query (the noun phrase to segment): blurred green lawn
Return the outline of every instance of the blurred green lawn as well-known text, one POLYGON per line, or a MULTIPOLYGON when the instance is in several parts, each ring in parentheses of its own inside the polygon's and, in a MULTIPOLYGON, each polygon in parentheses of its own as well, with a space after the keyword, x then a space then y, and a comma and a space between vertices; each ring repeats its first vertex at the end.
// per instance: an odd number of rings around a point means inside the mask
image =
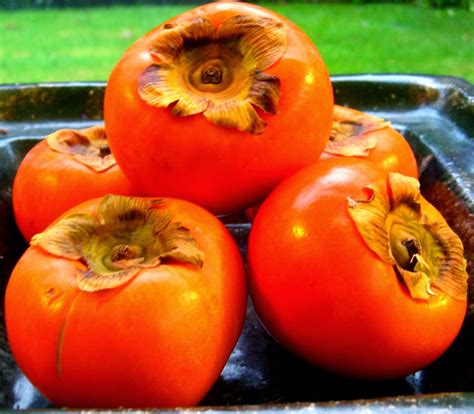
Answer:
MULTIPOLYGON (((265 5, 288 17, 301 27, 316 44, 326 63, 331 74, 370 73, 416 73, 445 75, 462 77, 474 84, 474 13, 461 9, 436 9, 418 5, 388 4, 280 4, 269 3, 265 5)), ((191 7, 192 6, 121 6, 106 8, 0 11, 0 83, 63 81, 85 81, 106 80, 111 69, 129 44, 162 21, 191 7)))

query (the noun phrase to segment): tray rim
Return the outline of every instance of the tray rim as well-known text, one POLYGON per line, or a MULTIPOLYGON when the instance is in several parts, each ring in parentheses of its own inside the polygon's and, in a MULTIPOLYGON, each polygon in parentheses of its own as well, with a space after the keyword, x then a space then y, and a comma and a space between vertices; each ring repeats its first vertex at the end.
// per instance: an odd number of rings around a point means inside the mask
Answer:
MULTIPOLYGON (((360 410, 377 413, 395 409, 397 412, 419 410, 423 412, 432 412, 438 409, 445 411, 447 409, 474 409, 474 392, 444 392, 429 394, 409 395, 368 399, 342 400, 323 402, 303 402, 280 404, 205 406, 200 406, 189 408, 157 409, 98 410, 94 409, 78 410, 66 410, 71 413, 118 412, 135 412, 139 413, 160 412, 189 412, 193 413, 204 412, 247 412, 251 411, 260 412, 269 412, 292 411, 301 413, 319 410, 329 411, 360 410)), ((336 89, 338 83, 351 82, 366 82, 387 84, 408 83, 424 86, 433 86, 433 80, 435 85, 460 91, 469 104, 474 106, 474 85, 462 78, 450 76, 438 75, 387 73, 366 73, 362 74, 340 74, 331 76, 331 80, 335 82, 334 89, 336 89)), ((71 82, 6 83, 0 84, 0 92, 7 90, 23 90, 32 88, 53 89, 61 89, 66 87, 89 88, 105 88, 106 81, 73 81, 71 82)), ((10 409, 0 408, 0 412, 52 413, 56 412, 63 413, 65 409, 54 408, 48 409, 10 409)), ((1 136, 0 140, 8 139, 16 137, 1 136)), ((470 136, 471 141, 474 136, 470 136)))
MULTIPOLYGON (((394 81, 437 80, 441 83, 449 81, 454 83, 461 88, 471 89, 469 94, 474 100, 474 84, 470 83, 467 79, 458 76, 442 75, 408 72, 404 73, 398 72, 376 72, 372 73, 343 73, 330 75, 331 81, 352 81, 356 80, 365 81, 386 82, 391 79, 394 81)), ((71 81, 59 81, 37 82, 6 82, 0 83, 0 89, 7 88, 22 88, 36 86, 42 87, 55 86, 105 86, 108 80, 73 80, 71 81)))

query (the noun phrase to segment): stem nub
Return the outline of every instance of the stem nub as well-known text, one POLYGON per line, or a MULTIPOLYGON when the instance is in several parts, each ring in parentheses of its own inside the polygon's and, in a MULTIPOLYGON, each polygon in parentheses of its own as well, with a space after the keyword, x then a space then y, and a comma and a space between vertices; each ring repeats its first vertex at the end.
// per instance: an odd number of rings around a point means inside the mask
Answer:
POLYGON ((406 249, 409 258, 408 262, 403 264, 403 265, 399 263, 399 265, 407 270, 411 271, 413 272, 415 268, 417 261, 416 255, 420 254, 421 252, 420 244, 417 239, 410 239, 403 241, 402 244, 406 249))
POLYGON ((221 68, 216 66, 209 66, 205 68, 204 68, 201 73, 201 80, 203 84, 219 84, 222 82, 222 78, 223 72, 221 68))
POLYGON ((113 247, 110 254, 110 258, 112 262, 116 262, 124 260, 129 260, 138 258, 142 252, 143 249, 140 246, 136 245, 121 244, 113 247))

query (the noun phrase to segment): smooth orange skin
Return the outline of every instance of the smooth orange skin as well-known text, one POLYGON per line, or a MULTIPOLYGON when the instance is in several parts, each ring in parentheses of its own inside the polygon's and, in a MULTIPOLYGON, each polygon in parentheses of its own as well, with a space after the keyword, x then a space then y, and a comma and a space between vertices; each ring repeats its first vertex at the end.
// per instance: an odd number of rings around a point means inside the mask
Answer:
MULTIPOLYGON (((345 376, 373 379, 385 379, 405 376, 425 367, 439 357, 450 345, 458 333, 463 321, 467 305, 465 300, 456 300, 437 290, 435 297, 427 301, 412 299, 390 265, 383 262, 366 246, 347 212, 347 198, 367 199, 363 189, 366 185, 376 183, 386 189, 386 173, 374 164, 350 158, 338 158, 320 162, 303 170, 279 185, 261 206, 252 227, 248 249, 249 282, 252 299, 259 316, 270 333, 285 347, 316 366, 345 376)), ((431 207, 425 210, 426 214, 436 214, 431 207)))
POLYGON ((18 169, 13 183, 12 198, 15 220, 24 238, 29 241, 33 235, 43 231, 47 226, 61 214, 81 202, 107 194, 128 195, 133 195, 133 188, 130 182, 117 165, 103 172, 96 172, 74 160, 70 156, 56 152, 50 149, 43 139, 30 150, 22 161, 18 169))
POLYGON ((288 20, 270 11, 251 4, 218 2, 205 5, 185 13, 170 21, 200 16, 206 16, 217 26, 231 16, 241 14, 267 16, 283 23, 287 27, 288 47, 282 58, 265 72, 279 77, 281 84, 281 97, 277 115, 260 114, 268 124, 263 133, 256 135, 213 125, 201 114, 185 117, 172 116, 170 109, 153 108, 138 97, 138 80, 144 69, 154 63, 148 51, 155 29, 134 43, 124 54, 113 70, 108 81, 104 104, 105 124, 111 147, 120 166, 133 183, 150 196, 161 195, 182 198, 195 202, 216 213, 228 213, 241 210, 262 198, 280 181, 300 168, 317 160, 329 136, 333 104, 332 88, 328 72, 319 53, 304 33, 288 20))
MULTIPOLYGON (((92 293, 78 291, 73 274, 85 266, 78 261, 55 257, 36 247, 30 247, 21 258, 13 272, 6 290, 5 313, 8 338, 17 363, 34 385, 57 406, 91 408, 150 408, 195 405, 203 398, 220 374, 240 334, 244 319, 246 302, 246 286, 241 256, 231 236, 222 224, 208 212, 188 202, 168 199, 165 204, 173 210, 176 221, 189 228, 205 255, 204 264, 201 269, 186 264, 168 264, 141 271, 133 280, 119 288, 92 293), (58 343, 63 325, 65 328, 58 367, 58 343)), ((81 204, 67 213, 96 212, 98 199, 81 204)))
MULTIPOLYGON (((378 139, 376 147, 370 150, 367 156, 355 156, 353 157, 376 163, 388 172, 397 172, 401 174, 413 177, 418 179, 419 175, 418 168, 415 156, 409 144, 403 136, 397 130, 390 126, 367 133, 366 136, 374 136, 378 139)), ((345 113, 347 120, 360 115, 360 111, 350 108, 337 106, 338 110, 345 113)), ((344 155, 338 155, 322 152, 320 160, 344 157, 344 155)))

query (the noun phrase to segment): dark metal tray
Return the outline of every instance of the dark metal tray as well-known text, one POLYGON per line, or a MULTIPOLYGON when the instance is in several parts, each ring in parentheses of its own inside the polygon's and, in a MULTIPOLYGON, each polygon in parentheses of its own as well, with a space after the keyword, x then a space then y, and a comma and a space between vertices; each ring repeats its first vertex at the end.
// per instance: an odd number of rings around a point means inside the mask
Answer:
MULTIPOLYGON (((459 78, 408 75, 358 75, 333 77, 336 102, 354 107, 388 119, 404 134, 414 149, 420 167, 422 192, 443 214, 464 242, 470 278, 470 307, 461 334, 445 355, 424 370, 399 380, 372 382, 346 379, 314 368, 292 356, 273 341, 261 327, 250 303, 244 331, 220 378, 197 410, 304 411, 322 410, 378 412, 392 409, 430 412, 438 408, 474 411, 474 288, 474 87, 459 78)), ((56 129, 85 127, 101 121, 104 83, 63 83, 59 84, 0 85, 0 383, 0 409, 33 409, 58 410, 36 391, 16 366, 9 351, 3 323, 3 292, 13 266, 26 246, 14 223, 11 205, 11 183, 22 158, 35 142, 56 129)), ((222 218, 237 241, 245 258, 246 242, 250 226, 242 214, 222 218)))

